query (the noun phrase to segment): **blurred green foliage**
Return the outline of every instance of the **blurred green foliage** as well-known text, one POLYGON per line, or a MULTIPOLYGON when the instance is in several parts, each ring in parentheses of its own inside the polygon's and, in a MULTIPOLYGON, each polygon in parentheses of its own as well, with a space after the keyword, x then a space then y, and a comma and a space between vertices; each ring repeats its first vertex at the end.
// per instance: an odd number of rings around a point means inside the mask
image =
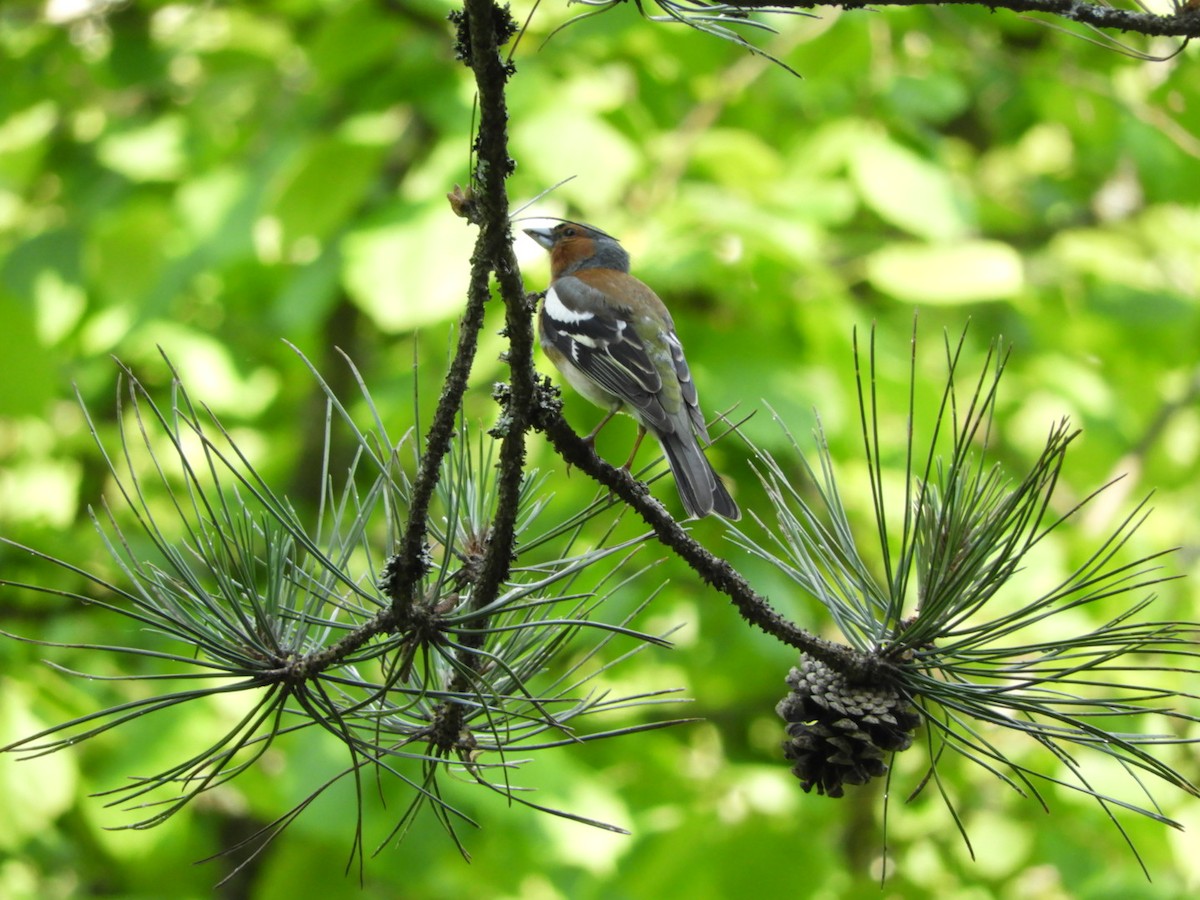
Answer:
MULTIPOLYGON (((1147 62, 1011 14, 937 8, 776 19, 779 35, 755 38, 804 77, 714 38, 640 19, 631 4, 554 31, 580 8, 545 0, 516 48, 510 99, 514 202, 574 176, 527 213, 573 216, 617 234, 674 313, 707 410, 751 414, 745 434, 781 455, 786 444, 764 401, 803 436, 820 415, 860 522, 870 522, 853 389, 850 331, 876 325, 897 460, 902 454, 912 319, 919 311, 918 410, 931 406, 944 384, 941 336, 964 329, 976 358, 1000 334, 1014 346, 993 451, 1017 469, 1035 457, 1054 419, 1068 415, 1085 433, 1069 457, 1059 512, 1116 474, 1126 477, 1046 547, 1046 584, 1086 556, 1091 541, 1151 489, 1156 510, 1129 552, 1182 546, 1167 566, 1194 575, 1200 526, 1200 87, 1194 47, 1167 62, 1147 62)), ((0 533, 102 573, 111 568, 85 514, 100 501, 105 476, 72 392, 77 390, 103 431, 115 429, 116 355, 150 385, 168 386, 161 348, 265 475, 300 504, 315 502, 320 461, 319 391, 286 338, 350 398, 354 385, 335 347, 355 360, 395 433, 428 420, 464 296, 473 231, 449 212, 444 193, 469 177, 473 92, 469 71, 452 58, 448 0, 276 0, 188 5, 162 2, 17 3, 0 5, 0 533)), ((637 591, 669 579, 647 630, 687 622, 675 652, 650 651, 614 674, 653 687, 684 685, 703 724, 545 755, 525 777, 545 800, 619 823, 634 833, 623 839, 469 796, 484 833, 466 835, 474 863, 465 865, 433 821, 368 863, 364 896, 684 897, 875 895, 883 837, 878 789, 835 801, 802 795, 779 760, 776 704, 792 654, 744 627, 723 601, 670 561, 637 591)), ((238 711, 213 706, 33 763, 0 758, 0 896, 15 897, 208 895, 230 864, 190 866, 279 814, 344 762, 337 747, 316 741, 264 765, 189 814, 153 832, 105 831, 127 819, 86 795, 138 774, 238 711)), ((1051 791, 1052 816, 970 767, 947 766, 979 858, 973 863, 936 797, 902 802, 921 776, 921 758, 898 760, 888 827, 893 896, 1184 897, 1200 885, 1196 803, 1163 795, 1163 811, 1196 827, 1182 836, 1147 821, 1123 820, 1155 879, 1149 886, 1099 806, 1051 791)), ((331 794, 231 883, 227 895, 263 898, 357 894, 344 869, 353 827, 350 804, 331 794)), ((87 684, 37 662, 51 651, 0 642, 0 734, 16 737, 122 697, 120 683, 87 684)), ((119 644, 109 617, 8 589, 0 594, 4 629, 41 639, 119 644)), ((486 425, 495 417, 489 385, 505 377, 498 308, 475 365, 467 416, 486 425)), ((760 564, 737 557, 754 584, 800 622, 826 628, 819 609, 760 564)), ((747 511, 762 507, 745 445, 729 439, 710 451, 747 511)), ((595 491, 534 441, 533 465, 547 471, 563 517, 595 491)), ((81 589, 64 574, 3 548, 4 577, 81 589)), ((1187 580, 1163 586, 1158 618, 1197 618, 1195 592, 1187 580)), ((55 661, 92 672, 119 674, 122 660, 59 652, 55 661)), ((530 290, 548 277, 542 250, 518 237, 530 290)), ((601 436, 601 454, 623 460, 634 426, 627 421, 601 436)), ((694 532, 717 552, 729 552, 718 522, 702 521, 694 532)), ((582 432, 598 411, 570 395, 566 414, 582 432)), ((1195 752, 1179 751, 1182 770, 1195 776, 1195 752)))

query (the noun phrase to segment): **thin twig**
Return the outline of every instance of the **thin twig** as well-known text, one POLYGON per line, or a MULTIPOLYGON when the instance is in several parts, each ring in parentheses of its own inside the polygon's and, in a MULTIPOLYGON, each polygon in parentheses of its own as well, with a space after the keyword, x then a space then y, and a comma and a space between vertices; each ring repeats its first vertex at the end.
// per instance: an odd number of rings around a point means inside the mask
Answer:
POLYGON ((613 467, 598 457, 590 446, 576 434, 558 412, 540 409, 535 426, 543 432, 563 459, 609 489, 640 515, 663 545, 671 549, 707 583, 728 596, 744 619, 781 642, 826 663, 853 681, 876 681, 887 676, 888 664, 881 659, 856 652, 851 648, 819 637, 791 622, 773 608, 769 601, 755 591, 741 574, 727 561, 709 552, 672 518, 650 494, 646 486, 625 470, 613 467))
POLYGON ((504 91, 508 73, 499 53, 496 16, 509 15, 489 0, 467 0, 465 6, 471 33, 471 63, 479 93, 480 126, 477 144, 479 158, 476 170, 477 194, 482 221, 478 252, 472 262, 473 272, 496 272, 506 316, 506 330, 509 343, 508 360, 512 375, 511 400, 500 453, 497 508, 489 539, 489 545, 475 593, 475 606, 487 606, 495 597, 508 574, 515 544, 515 527, 525 460, 525 439, 534 392, 533 333, 523 285, 512 247, 505 179, 513 166, 508 156, 507 111, 504 91))
MULTIPOLYGON (((1041 13, 1100 28, 1149 36, 1200 37, 1200 9, 1187 9, 1181 2, 1172 15, 1160 15, 1142 10, 1120 9, 1099 3, 1089 3, 1078 0, 941 0, 940 6, 983 6, 990 10, 1003 9, 1021 13, 1041 13)), ((847 10, 869 10, 892 6, 907 7, 931 5, 929 0, 854 0, 832 3, 815 0, 733 0, 725 6, 748 10, 790 10, 838 7, 847 10)), ((703 4, 694 4, 698 11, 703 11, 703 4)))

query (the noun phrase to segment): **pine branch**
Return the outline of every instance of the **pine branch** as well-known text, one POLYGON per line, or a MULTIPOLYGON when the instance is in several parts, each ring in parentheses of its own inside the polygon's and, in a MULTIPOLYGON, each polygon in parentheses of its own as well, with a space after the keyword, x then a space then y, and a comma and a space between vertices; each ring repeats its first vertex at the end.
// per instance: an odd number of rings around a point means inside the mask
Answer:
POLYGON ((852 0, 845 2, 824 2, 818 0, 652 0, 633 0, 642 11, 652 2, 664 11, 665 17, 682 21, 695 17, 702 20, 725 17, 731 25, 750 12, 785 14, 789 12, 834 8, 849 10, 874 10, 889 7, 944 6, 981 6, 993 11, 1004 9, 1019 13, 1039 13, 1098 28, 1153 37, 1200 38, 1200 5, 1178 0, 1171 15, 1161 15, 1142 9, 1121 9, 1102 3, 1090 3, 1077 0, 940 0, 936 3, 925 0, 852 0))
POLYGON ((632 509, 650 526, 659 542, 673 551, 707 583, 728 597, 745 620, 785 644, 821 660, 856 681, 878 678, 889 665, 884 661, 855 652, 849 647, 823 639, 790 621, 776 610, 767 599, 756 592, 745 578, 730 563, 707 550, 686 531, 653 497, 646 486, 623 468, 615 468, 599 457, 591 446, 574 432, 552 402, 542 402, 536 425, 545 434, 564 461, 584 472, 610 490, 632 509))
POLYGON ((1081 25, 1097 34, 1099 42, 1118 51, 1155 61, 1162 61, 1164 57, 1149 56, 1125 46, 1113 33, 1130 34, 1151 38, 1161 37, 1178 38, 1183 42, 1168 58, 1183 50, 1190 39, 1200 35, 1200 0, 1175 0, 1172 15, 1159 15, 1145 10, 1137 0, 1139 10, 1119 9, 1104 3, 1090 3, 1077 0, 918 0, 847 0, 843 3, 823 0, 653 0, 574 0, 580 4, 595 8, 570 20, 568 25, 632 2, 642 16, 650 21, 679 24, 735 44, 780 66, 793 74, 800 75, 792 66, 748 40, 742 31, 776 31, 769 23, 771 16, 794 15, 816 17, 817 13, 808 11, 828 8, 874 12, 885 7, 954 6, 981 6, 993 11, 1006 9, 1019 14, 1039 14, 1050 18, 1033 20, 1058 29, 1055 20, 1063 20, 1081 25))

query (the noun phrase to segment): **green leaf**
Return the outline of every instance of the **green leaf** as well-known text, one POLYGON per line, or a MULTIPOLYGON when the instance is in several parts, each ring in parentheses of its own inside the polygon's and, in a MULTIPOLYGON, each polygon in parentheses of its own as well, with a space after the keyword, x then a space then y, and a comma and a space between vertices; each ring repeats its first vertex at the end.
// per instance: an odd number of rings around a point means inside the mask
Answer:
POLYGON ((41 415, 53 394, 53 388, 56 383, 53 360, 44 348, 37 334, 33 316, 27 306, 10 297, 0 294, 0 320, 5 324, 0 330, 0 358, 5 361, 0 367, 0 417, 17 417, 25 415, 41 415))
POLYGON ((965 236, 973 223, 967 204, 944 171, 906 149, 883 138, 864 140, 855 148, 850 160, 851 175, 866 205, 888 222, 914 235, 931 239, 951 239, 965 236))
POLYGON ((892 83, 886 95, 886 101, 892 108, 909 118, 941 124, 962 113, 970 104, 971 98, 958 75, 933 75, 924 73, 920 76, 898 76, 892 83))
POLYGON ((171 181, 179 177, 185 164, 184 120, 178 115, 167 115, 146 125, 127 129, 105 137, 98 146, 97 155, 106 166, 134 182, 171 181))
MULTIPOLYGON (((0 846, 10 849, 18 849, 25 840, 52 828, 56 819, 70 807, 76 787, 77 773, 73 757, 67 754, 53 754, 18 762, 8 758, 0 769, 0 796, 4 797, 4 811, 0 819, 0 846)), ((11 679, 5 679, 4 689, 0 691, 0 745, 35 732, 45 727, 45 723, 38 721, 28 706, 26 691, 21 683, 11 679)))
POLYGON ((1052 239, 1048 247, 1050 257, 1065 270, 1088 275, 1105 284, 1118 284, 1146 291, 1165 290, 1168 286, 1164 269, 1157 261, 1149 257, 1137 235, 1131 233, 1109 229, 1088 228, 1062 231, 1052 239))
POLYGON ((769 194, 771 187, 783 174, 783 162, 777 150, 765 141, 749 132, 743 130, 722 128, 709 130, 698 143, 692 155, 691 166, 693 172, 710 181, 737 189, 743 189, 755 194, 769 194))
POLYGON ((6 121, 0 120, 0 183, 23 184, 36 175, 46 153, 48 140, 53 130, 59 122, 59 114, 54 102, 46 100, 9 116, 6 121))
POLYGON ((156 284, 164 268, 168 242, 163 239, 176 229, 175 218, 167 199, 161 196, 148 194, 132 197, 106 214, 97 218, 87 237, 86 269, 98 296, 107 304, 118 304, 141 296, 156 284))
MULTIPOLYGON (((326 85, 342 85, 363 73, 393 64, 397 47, 406 37, 403 18, 389 15, 386 6, 373 3, 351 2, 324 9, 319 19, 320 23, 309 42, 309 59, 318 78, 326 85)), ((405 54, 410 53, 416 48, 405 46, 405 54)))
POLYGON ((344 261, 343 276, 349 295, 383 328, 390 331, 405 331, 449 318, 462 309, 465 303, 467 280, 466 262, 474 236, 462 220, 455 217, 443 201, 431 205, 413 217, 361 229, 347 236, 343 244, 344 261))
POLYGON ((343 224, 361 202, 375 178, 387 150, 387 145, 352 142, 340 137, 317 138, 280 178, 275 198, 266 211, 278 219, 285 252, 298 241, 324 239, 343 224))
POLYGON ((1006 299, 1017 295, 1024 286, 1024 272, 1021 257, 1010 245, 996 241, 972 240, 948 244, 928 245, 912 243, 890 245, 871 254, 866 261, 868 280, 878 289, 902 300, 932 304, 955 304, 1006 299))
POLYGON ((515 125, 512 137, 514 155, 530 166, 543 181, 550 184, 573 175, 579 177, 560 188, 560 194, 589 207, 618 203, 639 168, 641 156, 627 137, 592 111, 559 103, 515 125))

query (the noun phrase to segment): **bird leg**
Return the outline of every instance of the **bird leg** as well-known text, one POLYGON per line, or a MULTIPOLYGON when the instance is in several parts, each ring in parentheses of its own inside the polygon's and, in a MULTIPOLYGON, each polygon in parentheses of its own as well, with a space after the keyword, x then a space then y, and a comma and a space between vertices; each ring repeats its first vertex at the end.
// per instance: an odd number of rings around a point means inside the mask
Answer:
POLYGON ((631 466, 647 431, 646 428, 639 424, 638 432, 632 449, 623 467, 627 472, 631 470, 631 466))
POLYGON ((583 440, 594 452, 595 439, 604 426, 618 413, 619 409, 611 409, 598 424, 583 440))
MULTIPOLYGON (((581 439, 594 454, 595 452, 595 441, 596 437, 604 426, 616 415, 619 409, 611 409, 591 432, 581 439)), ((566 470, 569 477, 572 467, 568 461, 566 470)))

